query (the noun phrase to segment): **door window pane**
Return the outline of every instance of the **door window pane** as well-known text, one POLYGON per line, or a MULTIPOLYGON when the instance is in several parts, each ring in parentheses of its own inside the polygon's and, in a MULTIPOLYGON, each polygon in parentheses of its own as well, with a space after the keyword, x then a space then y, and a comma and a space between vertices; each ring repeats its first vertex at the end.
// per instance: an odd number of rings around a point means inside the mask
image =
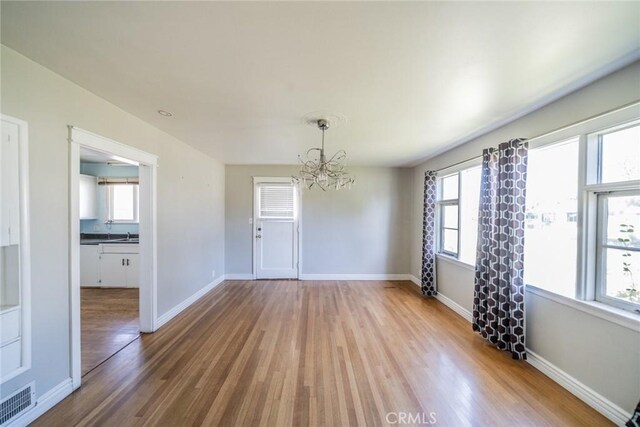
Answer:
POLYGON ((442 195, 441 200, 449 200, 458 198, 458 174, 457 174, 446 177, 442 179, 442 195))
POLYGON ((578 138, 567 142, 529 151, 525 224, 525 253, 524 278, 526 283, 566 296, 575 297, 577 252, 577 224, 578 138))
POLYGON ((635 180, 640 180, 640 126, 633 127, 610 133, 601 136, 601 183, 635 180))

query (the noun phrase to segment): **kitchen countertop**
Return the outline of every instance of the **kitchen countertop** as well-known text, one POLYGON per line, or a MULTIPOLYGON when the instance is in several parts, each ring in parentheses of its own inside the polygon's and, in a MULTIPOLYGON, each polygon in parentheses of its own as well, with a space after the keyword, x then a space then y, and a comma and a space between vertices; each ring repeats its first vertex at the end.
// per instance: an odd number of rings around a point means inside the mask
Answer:
POLYGON ((130 234, 130 237, 126 234, 114 234, 92 233, 81 233, 80 238, 80 244, 83 245, 114 244, 139 244, 139 234, 130 234))

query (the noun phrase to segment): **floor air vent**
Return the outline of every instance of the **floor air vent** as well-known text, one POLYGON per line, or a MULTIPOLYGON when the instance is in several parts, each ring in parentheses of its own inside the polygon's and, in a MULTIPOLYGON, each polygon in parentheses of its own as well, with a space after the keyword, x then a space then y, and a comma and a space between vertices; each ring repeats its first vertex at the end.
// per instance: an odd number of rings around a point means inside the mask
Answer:
POLYGON ((5 398, 0 402, 0 426, 4 426, 14 420, 26 411, 35 405, 35 384, 32 382, 25 387, 17 391, 5 398))

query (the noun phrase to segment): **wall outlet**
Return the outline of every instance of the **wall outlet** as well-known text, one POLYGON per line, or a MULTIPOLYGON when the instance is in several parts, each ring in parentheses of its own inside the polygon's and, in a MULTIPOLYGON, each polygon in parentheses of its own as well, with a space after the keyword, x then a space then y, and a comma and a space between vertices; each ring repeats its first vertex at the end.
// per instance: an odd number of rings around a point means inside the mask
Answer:
POLYGON ((216 271, 214 270, 213 269, 211 274, 213 279, 214 278, 216 277, 216 271))
POLYGON ((94 224, 93 227, 93 231, 100 231, 100 227, 99 224, 94 224))

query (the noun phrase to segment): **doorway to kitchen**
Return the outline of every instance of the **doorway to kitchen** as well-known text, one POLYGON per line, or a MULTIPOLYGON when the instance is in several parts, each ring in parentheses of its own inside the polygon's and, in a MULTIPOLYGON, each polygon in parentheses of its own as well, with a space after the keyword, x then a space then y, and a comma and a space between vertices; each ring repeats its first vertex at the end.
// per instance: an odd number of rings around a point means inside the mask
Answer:
POLYGON ((141 332, 154 332, 156 322, 156 175, 157 157, 148 153, 89 132, 69 126, 70 155, 70 241, 71 313, 72 323, 71 334, 72 378, 74 388, 80 387, 83 376, 138 338, 141 332))

